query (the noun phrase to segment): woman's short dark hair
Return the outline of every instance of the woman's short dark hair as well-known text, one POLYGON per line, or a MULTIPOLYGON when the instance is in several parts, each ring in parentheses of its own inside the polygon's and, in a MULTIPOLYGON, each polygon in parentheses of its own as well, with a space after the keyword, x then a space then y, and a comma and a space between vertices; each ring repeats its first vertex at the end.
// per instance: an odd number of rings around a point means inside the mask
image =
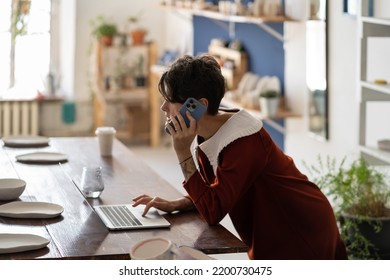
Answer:
POLYGON ((189 96, 197 99, 204 98, 208 99, 208 113, 214 115, 217 113, 222 99, 225 93, 225 80, 221 72, 220 64, 211 56, 205 55, 195 57, 193 56, 186 55, 176 60, 170 67, 169 70, 164 73, 159 81, 158 88, 164 99, 172 103, 184 103, 189 96))

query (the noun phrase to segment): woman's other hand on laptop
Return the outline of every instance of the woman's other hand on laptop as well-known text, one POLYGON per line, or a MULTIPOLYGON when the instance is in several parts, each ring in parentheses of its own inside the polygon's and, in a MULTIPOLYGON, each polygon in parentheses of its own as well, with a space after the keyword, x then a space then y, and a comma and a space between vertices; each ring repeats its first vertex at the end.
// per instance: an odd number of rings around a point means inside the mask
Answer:
POLYGON ((186 197, 182 197, 175 200, 168 200, 158 197, 152 197, 148 195, 144 194, 134 198, 133 199, 134 202, 133 207, 140 205, 145 205, 145 208, 143 212, 142 216, 144 216, 148 213, 149 209, 153 207, 159 210, 164 211, 170 213, 176 211, 186 211, 194 209, 194 205, 190 199, 186 197))

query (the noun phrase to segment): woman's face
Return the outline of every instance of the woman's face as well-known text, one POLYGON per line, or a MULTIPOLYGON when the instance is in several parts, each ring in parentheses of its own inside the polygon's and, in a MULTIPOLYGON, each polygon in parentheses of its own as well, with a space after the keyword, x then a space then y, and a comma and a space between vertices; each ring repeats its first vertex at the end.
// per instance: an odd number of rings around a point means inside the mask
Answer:
POLYGON ((179 110, 182 105, 181 103, 172 103, 166 100, 165 99, 160 108, 163 112, 164 112, 167 119, 167 120, 172 119, 170 118, 176 115, 179 114, 179 110))

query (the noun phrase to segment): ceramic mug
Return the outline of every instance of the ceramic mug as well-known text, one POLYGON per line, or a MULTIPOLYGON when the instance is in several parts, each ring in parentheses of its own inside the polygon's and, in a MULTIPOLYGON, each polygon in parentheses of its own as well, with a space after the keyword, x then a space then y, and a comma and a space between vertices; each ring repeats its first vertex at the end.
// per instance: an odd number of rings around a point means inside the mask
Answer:
POLYGON ((131 259, 138 260, 171 260, 175 258, 173 243, 169 240, 159 237, 154 238, 146 239, 138 243, 131 248, 130 255, 131 259))

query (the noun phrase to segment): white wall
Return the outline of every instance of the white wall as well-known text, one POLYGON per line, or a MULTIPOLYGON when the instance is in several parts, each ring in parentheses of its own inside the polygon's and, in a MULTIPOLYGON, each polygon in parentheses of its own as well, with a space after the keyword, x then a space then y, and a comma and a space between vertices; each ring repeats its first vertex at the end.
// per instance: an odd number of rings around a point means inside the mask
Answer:
POLYGON ((386 0, 377 0, 375 1, 374 10, 374 16, 378 17, 389 18, 390 16, 390 1, 386 0))
POLYGON ((59 25, 58 29, 59 31, 57 35, 59 38, 59 46, 60 58, 57 66, 59 70, 55 71, 56 76, 60 79, 61 93, 64 96, 68 98, 73 98, 75 90, 74 91, 75 74, 74 76, 75 62, 74 58, 76 50, 76 41, 75 31, 77 30, 76 25, 76 0, 70 0, 66 1, 61 1, 58 11, 58 21, 59 25))
POLYGON ((166 27, 164 31, 165 37, 165 48, 171 50, 176 50, 182 54, 193 54, 193 32, 192 19, 191 15, 181 12, 168 11, 165 13, 166 27))

